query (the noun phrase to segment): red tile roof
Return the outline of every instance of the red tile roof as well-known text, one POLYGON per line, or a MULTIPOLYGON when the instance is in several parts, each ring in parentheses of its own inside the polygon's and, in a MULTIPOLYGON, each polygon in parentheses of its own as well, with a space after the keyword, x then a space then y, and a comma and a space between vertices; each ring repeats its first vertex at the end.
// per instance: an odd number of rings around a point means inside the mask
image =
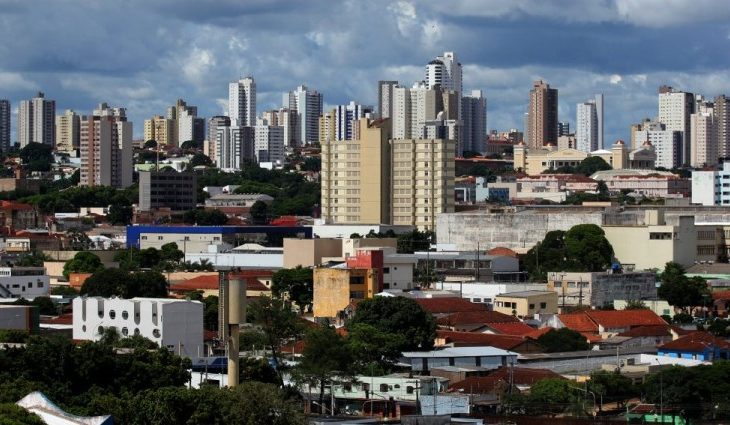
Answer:
POLYGON ((715 300, 730 300, 730 291, 715 291, 717 292, 712 292, 712 298, 715 300))
POLYGON ((670 336, 672 335, 671 331, 671 327, 668 325, 651 325, 649 326, 641 326, 635 327, 627 331, 618 334, 618 336, 633 337, 649 337, 670 336))
POLYGON ((444 339, 445 344, 454 344, 454 346, 490 346, 506 350, 510 350, 525 343, 525 338, 520 336, 488 334, 472 332, 462 332, 441 330, 437 330, 437 337, 444 339))
POLYGON ((564 379, 561 375, 546 369, 524 368, 518 367, 512 368, 503 366, 486 376, 476 377, 469 377, 461 381, 450 385, 449 391, 476 394, 493 392, 496 388, 497 384, 501 383, 508 386, 510 381, 517 386, 530 386, 544 379, 564 379))
POLYGON ((514 322, 512 323, 488 323, 487 327, 495 331, 500 334, 507 335, 513 335, 524 336, 532 333, 535 329, 521 322, 514 322))
POLYGON ((217 290, 219 286, 219 278, 218 274, 213 274, 209 275, 201 275, 170 286, 170 291, 181 291, 204 290, 217 290))
POLYGON ((455 313, 442 317, 437 320, 437 324, 444 326, 451 326, 475 324, 498 323, 504 323, 519 322, 519 320, 513 316, 493 311, 485 310, 479 311, 464 311, 455 313))
POLYGON ((508 248, 502 247, 495 247, 495 248, 488 250, 487 253, 488 255, 499 256, 507 256, 516 258, 518 254, 514 251, 508 248))
POLYGON ((590 332, 594 333, 598 332, 598 328, 597 324, 592 321, 588 316, 581 312, 582 313, 560 314, 559 313, 558 317, 565 327, 578 332, 590 332))
POLYGON ((473 303, 465 299, 457 297, 445 297, 443 298, 420 298, 415 300, 421 307, 432 314, 441 314, 461 312, 482 311, 487 311, 487 305, 481 304, 473 303))
POLYGON ((73 322, 73 313, 66 313, 59 316, 53 317, 41 317, 40 321, 42 324, 65 325, 71 325, 73 322))
POLYGON ((627 328, 638 326, 663 325, 667 324, 663 319, 652 311, 647 309, 640 309, 638 310, 588 310, 583 312, 588 316, 597 324, 606 329, 627 328))
POLYGON ((536 339, 552 330, 554 330, 554 328, 550 327, 545 327, 538 329, 534 329, 529 333, 523 336, 533 339, 537 340, 536 339))
POLYGON ((730 342, 722 338, 713 336, 712 334, 702 331, 696 331, 672 341, 666 343, 657 347, 661 350, 696 352, 700 352, 708 350, 712 348, 722 349, 726 350, 730 349, 730 342))
POLYGON ((257 279, 253 278, 250 278, 246 279, 246 290, 257 291, 271 291, 271 289, 257 279))

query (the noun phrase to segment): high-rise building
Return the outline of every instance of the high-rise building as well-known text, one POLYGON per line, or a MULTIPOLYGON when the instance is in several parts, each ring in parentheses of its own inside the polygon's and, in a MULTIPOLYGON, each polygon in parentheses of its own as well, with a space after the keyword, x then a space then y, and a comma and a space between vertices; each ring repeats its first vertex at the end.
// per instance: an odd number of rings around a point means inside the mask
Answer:
POLYGON ((458 61, 454 52, 444 52, 443 56, 437 56, 434 60, 430 61, 426 67, 426 77, 425 81, 428 88, 432 89, 438 86, 446 90, 456 91, 460 94, 463 93, 462 78, 462 65, 458 61))
POLYGON ((321 145, 328 141, 332 141, 336 140, 336 129, 335 122, 336 110, 334 109, 328 112, 324 112, 319 119, 319 134, 320 145, 321 145))
POLYGON ((576 110, 576 135, 577 149, 586 152, 591 152, 603 148, 602 142, 603 138, 603 94, 597 94, 594 99, 578 104, 576 110))
POLYGON ((110 186, 120 188, 126 187, 132 184, 133 172, 133 151, 132 142, 133 124, 127 120, 125 108, 110 108, 106 103, 102 103, 92 114, 81 118, 80 133, 80 154, 81 158, 80 177, 80 185, 87 186, 110 186))
POLYGON ((711 108, 702 112, 698 112, 691 115, 690 135, 691 143, 691 155, 689 163, 692 167, 698 167, 711 166, 717 164, 718 159, 717 144, 717 124, 711 108))
POLYGON ((298 131, 296 112, 292 111, 287 108, 280 108, 277 110, 272 110, 266 111, 262 114, 262 118, 266 120, 269 124, 269 125, 282 127, 284 132, 285 146, 293 147, 297 145, 298 137, 295 137, 298 131))
POLYGON ((334 110, 335 114, 334 126, 335 140, 349 140, 353 138, 354 128, 357 124, 357 120, 367 117, 368 118, 373 118, 373 106, 365 106, 352 101, 346 105, 338 105, 334 110))
POLYGON ((78 152, 80 144, 80 116, 72 110, 66 110, 63 115, 58 115, 55 122, 56 130, 56 143, 55 148, 57 152, 63 152, 75 157, 78 156, 78 152))
POLYGON ((144 121, 144 141, 155 140, 160 145, 174 145, 175 133, 174 126, 175 122, 173 119, 169 119, 159 115, 156 115, 144 121))
POLYGON ((257 163, 282 163, 285 158, 285 154, 284 127, 271 125, 264 119, 259 119, 255 129, 254 152, 257 163))
POLYGON ((670 169, 681 166, 684 162, 681 132, 677 131, 668 130, 665 124, 655 121, 651 122, 646 122, 642 124, 642 129, 633 133, 637 143, 646 144, 647 142, 653 146, 655 150, 656 156, 655 166, 670 169))
POLYGON ((566 136, 571 134, 570 127, 570 123, 566 121, 564 122, 558 122, 558 126, 557 131, 558 137, 562 136, 566 136))
POLYGON ((230 117, 226 116, 212 116, 208 121, 208 131, 206 141, 207 142, 204 146, 204 153, 208 156, 215 161, 215 157, 216 151, 215 144, 217 139, 217 135, 219 128, 224 127, 230 127, 231 123, 230 117))
POLYGON ((235 127, 219 126, 215 146, 216 151, 215 160, 217 168, 228 170, 237 170, 242 168, 245 162, 257 160, 254 153, 255 137, 255 127, 235 127))
POLYGON ((340 141, 329 141, 322 145, 322 216, 326 221, 334 223, 374 223, 412 225, 422 230, 434 229, 436 215, 454 210, 453 192, 455 140, 445 139, 410 139, 390 140, 390 127, 388 119, 372 121, 364 117, 358 121, 357 139, 340 141))
POLYGON ((231 125, 234 127, 238 126, 243 127, 252 127, 256 125, 256 102, 257 96, 256 89, 256 85, 253 77, 249 76, 229 84, 229 98, 228 115, 231 120, 231 125))
POLYGON ((462 115, 462 143, 460 155, 465 151, 480 152, 484 152, 487 134, 487 102, 481 90, 472 90, 470 95, 462 97, 462 105, 461 109, 462 115))
POLYGON ((666 131, 676 131, 680 132, 680 139, 682 154, 682 160, 686 162, 691 156, 691 133, 690 128, 691 120, 691 116, 695 111, 695 94, 676 90, 668 86, 662 86, 659 88, 658 103, 658 121, 665 125, 666 131))
POLYGON ((196 181, 196 177, 195 173, 190 173, 170 171, 139 171, 139 198, 138 209, 141 211, 148 211, 163 208, 169 208, 173 211, 182 211, 194 209, 197 202, 196 181))
POLYGON ((55 101, 45 99, 44 93, 38 92, 36 96, 30 100, 25 100, 20 102, 18 117, 18 139, 21 149, 30 143, 42 143, 47 145, 54 146, 55 134, 55 101))
POLYGON ((180 111, 177 117, 177 136, 179 145, 181 145, 187 141, 193 141, 201 144, 205 138, 205 121, 203 118, 197 117, 196 109, 187 108, 180 111))
POLYGON ((546 82, 539 80, 534 82, 533 87, 530 92, 530 96, 526 122, 527 126, 525 133, 527 134, 527 144, 529 148, 536 149, 541 148, 549 143, 557 144, 558 116, 558 90, 550 87, 546 82))
POLYGON ((297 119, 297 132, 296 136, 298 145, 317 143, 319 140, 319 118, 323 111, 323 95, 302 85, 294 90, 283 95, 283 106, 291 111, 295 111, 297 119))
POLYGON ((393 113, 391 117, 392 125, 392 135, 393 139, 406 139, 421 138, 423 133, 423 129, 426 122, 436 119, 438 113, 443 110, 443 99, 442 92, 439 88, 429 89, 424 83, 417 83, 411 88, 396 86, 393 92, 393 113))
POLYGON ((0 150, 6 152, 11 146, 11 117, 11 109, 9 100, 0 99, 0 150))
POLYGON ((393 91, 394 87, 398 85, 397 81, 382 80, 378 82, 378 116, 381 118, 390 118, 392 114, 393 106, 393 91))
POLYGON ((713 110, 716 123, 716 138, 717 154, 719 158, 723 158, 730 157, 730 98, 725 95, 715 97, 713 110))

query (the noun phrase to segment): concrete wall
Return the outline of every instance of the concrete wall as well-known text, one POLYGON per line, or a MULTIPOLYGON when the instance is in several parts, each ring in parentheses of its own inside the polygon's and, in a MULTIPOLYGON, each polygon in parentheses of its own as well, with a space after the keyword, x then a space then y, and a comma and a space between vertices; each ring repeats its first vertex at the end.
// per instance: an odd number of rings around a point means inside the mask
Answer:
POLYGON ((376 269, 349 269, 315 268, 313 276, 313 317, 336 317, 339 312, 346 308, 353 299, 352 292, 362 292, 362 299, 371 299, 377 292, 379 286, 376 269), (351 277, 363 277, 363 284, 358 284, 351 283, 351 277))
POLYGON ((330 238, 304 239, 285 238, 284 241, 284 251, 283 268, 292 268, 300 265, 303 267, 313 267, 321 264, 323 257, 342 257, 342 240, 330 238))

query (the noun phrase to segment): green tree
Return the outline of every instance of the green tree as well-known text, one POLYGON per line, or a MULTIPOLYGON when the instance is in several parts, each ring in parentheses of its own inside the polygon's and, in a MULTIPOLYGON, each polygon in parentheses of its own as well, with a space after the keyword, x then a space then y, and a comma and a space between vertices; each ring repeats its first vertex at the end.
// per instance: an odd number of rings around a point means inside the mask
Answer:
POLYGON ((23 255, 15 261, 14 265, 20 267, 43 267, 44 261, 48 261, 49 257, 45 255, 42 251, 33 250, 28 253, 23 255))
POLYGON ((304 268, 298 265, 296 268, 282 269, 275 272, 272 278, 272 293, 277 297, 281 297, 285 296, 296 304, 302 315, 306 310, 311 309, 313 298, 313 270, 309 268, 304 268))
POLYGON ((77 253, 74 258, 66 262, 63 269, 63 275, 68 280, 70 273, 94 273, 103 269, 104 268, 101 261, 98 256, 97 256, 92 253, 83 251, 77 253))
POLYGON ((56 286, 52 288, 51 289, 51 294, 53 295, 57 295, 69 297, 74 297, 78 295, 78 291, 72 287, 68 286, 56 286))
POLYGON ((397 348, 401 351, 418 350, 427 350, 432 348, 436 334, 436 325, 433 317, 414 300, 403 297, 377 297, 361 301, 358 305, 354 316, 347 324, 348 329, 359 324, 370 325, 381 332, 402 337, 402 344, 397 348))
POLYGON ((564 379, 552 378, 540 380, 530 387, 530 394, 528 398, 531 412, 538 414, 547 414, 553 417, 568 410, 575 403, 577 394, 575 389, 571 387, 570 381, 564 379))
MULTIPOLYGON (((618 402, 620 406, 624 405, 626 401, 631 399, 640 395, 640 390, 636 387, 631 379, 617 372, 600 371, 592 372, 588 386, 588 390, 592 392, 601 399, 603 403, 610 402, 618 402)), ((602 410, 602 403, 599 408, 602 410)))
POLYGON ((44 315, 48 315, 53 316, 58 315, 59 311, 58 308, 51 298, 46 296, 40 296, 34 298, 30 303, 38 308, 39 314, 44 315))
POLYGON ((34 162, 44 162, 48 164, 53 163, 53 147, 42 143, 31 142, 21 149, 19 155, 24 164, 28 164, 34 162))
POLYGON ((107 218, 111 224, 116 225, 128 225, 132 220, 133 214, 133 210, 131 206, 125 205, 112 204, 109 208, 107 215, 107 218))
POLYGON ((12 403, 2 403, 0 406, 0 425, 44 425, 45 423, 40 417, 33 413, 32 413, 17 405, 12 403))
POLYGON ((279 384, 277 373, 265 358, 258 358, 244 357, 239 359, 239 382, 246 382, 253 381, 278 385, 279 384))
POLYGON ((563 328, 559 329, 553 329, 542 335, 536 340, 548 353, 557 352, 564 352, 588 350, 590 347, 585 337, 578 332, 567 328, 563 328))
POLYGON ((192 140, 187 140, 182 143, 180 147, 184 150, 189 150, 202 149, 202 143, 192 140))
POLYGON ((203 299, 204 307, 204 327, 205 329, 214 331, 218 329, 219 315, 219 298, 213 295, 209 295, 203 299))
POLYGON ((586 176, 590 176, 598 171, 611 170, 612 168, 604 159, 598 156, 589 156, 582 161, 575 168, 575 172, 586 176))
POLYGON ((333 327, 324 326, 309 330, 305 338, 303 353, 297 368, 296 372, 304 382, 315 384, 320 388, 319 401, 321 407, 324 403, 324 390, 326 385, 331 385, 339 380, 346 380, 352 376, 353 356, 343 337, 339 335, 333 327))
POLYGON ((709 290, 705 281, 698 277, 688 278, 685 274, 685 270, 680 264, 673 262, 668 262, 660 276, 661 285, 658 289, 657 293, 659 297, 667 301, 671 305, 679 308, 684 312, 691 314, 694 307, 702 305, 709 296, 709 290))
POLYGON ((228 220, 227 216, 224 213, 217 209, 208 210, 196 209, 186 211, 183 215, 184 222, 188 224, 194 224, 204 226, 217 226, 226 224, 228 220))
POLYGON ((256 201, 251 207, 249 212, 252 220, 252 224, 257 225, 263 225, 268 223, 268 205, 261 201, 256 201))
POLYGON ((430 231, 426 231, 422 232, 414 229, 412 232, 402 234, 397 237, 397 249, 398 253, 412 253, 415 251, 426 251, 430 249, 430 244, 435 241, 435 234, 430 231))
POLYGON ((580 224, 572 227, 565 235, 565 239, 566 257, 569 263, 570 271, 583 271, 588 272, 603 271, 609 268, 611 265, 613 254, 613 249, 611 245, 605 237, 605 232, 598 226, 594 224, 580 224))
POLYGON ((202 153, 195 153, 188 164, 188 169, 192 169, 198 166, 202 166, 209 167, 213 166, 213 161, 206 155, 202 153))
POLYGON ((91 275, 83 284, 80 293, 89 296, 99 296, 107 298, 114 296, 125 298, 144 297, 158 298, 167 296, 167 281, 161 273, 153 271, 143 271, 132 273, 116 268, 109 268, 97 272, 91 275))
POLYGON ((153 139, 150 139, 146 141, 143 146, 146 149, 156 149, 158 145, 157 141, 153 139))
POLYGON ((372 366, 377 366, 380 371, 388 371, 401 355, 401 348, 407 344, 403 335, 383 331, 371 325, 364 323, 356 323, 348 326, 348 333, 346 341, 354 358, 353 368, 361 373, 369 373, 372 366))
POLYGON ((177 243, 171 242, 161 246, 160 253, 162 261, 170 261, 176 263, 184 259, 184 254, 178 247, 177 243))
POLYGON ((249 309, 249 313, 251 317, 251 322, 258 326, 264 334, 266 338, 267 348, 271 351, 275 369, 279 378, 280 385, 283 384, 280 368, 280 349, 283 344, 292 340, 299 336, 301 332, 296 313, 291 308, 290 304, 281 299, 262 297, 250 304, 249 309))
POLYGON ((566 267, 565 236, 565 231, 557 230, 548 232, 542 241, 537 243, 534 247, 529 250, 523 260, 523 266, 529 273, 530 280, 544 280, 546 276, 546 271, 562 270, 566 267))
POLYGON ((628 300, 626 305, 625 310, 639 310, 648 309, 648 308, 645 303, 641 300, 628 300))

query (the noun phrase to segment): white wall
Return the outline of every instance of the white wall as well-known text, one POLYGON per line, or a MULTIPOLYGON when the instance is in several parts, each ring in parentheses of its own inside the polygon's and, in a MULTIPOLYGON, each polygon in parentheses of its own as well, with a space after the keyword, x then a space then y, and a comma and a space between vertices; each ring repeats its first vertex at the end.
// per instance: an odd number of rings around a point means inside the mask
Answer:
POLYGON ((533 290, 543 291, 547 290, 547 284, 524 284, 512 283, 508 284, 490 283, 468 283, 446 282, 439 282, 435 284, 435 289, 440 289, 452 291, 462 294, 462 298, 469 299, 473 302, 486 303, 491 303, 497 295, 509 292, 533 290))
POLYGON ((224 267, 259 268, 263 268, 276 269, 283 268, 284 258, 284 254, 267 254, 239 253, 232 252, 228 253, 189 253, 185 255, 185 261, 196 262, 200 262, 200 260, 205 259, 215 266, 224 267))
POLYGON ((11 273, 9 268, 0 268, 0 285, 9 291, 14 297, 32 300, 36 297, 41 296, 47 296, 49 293, 50 283, 50 279, 47 274, 39 275, 15 276, 5 275, 11 273))

